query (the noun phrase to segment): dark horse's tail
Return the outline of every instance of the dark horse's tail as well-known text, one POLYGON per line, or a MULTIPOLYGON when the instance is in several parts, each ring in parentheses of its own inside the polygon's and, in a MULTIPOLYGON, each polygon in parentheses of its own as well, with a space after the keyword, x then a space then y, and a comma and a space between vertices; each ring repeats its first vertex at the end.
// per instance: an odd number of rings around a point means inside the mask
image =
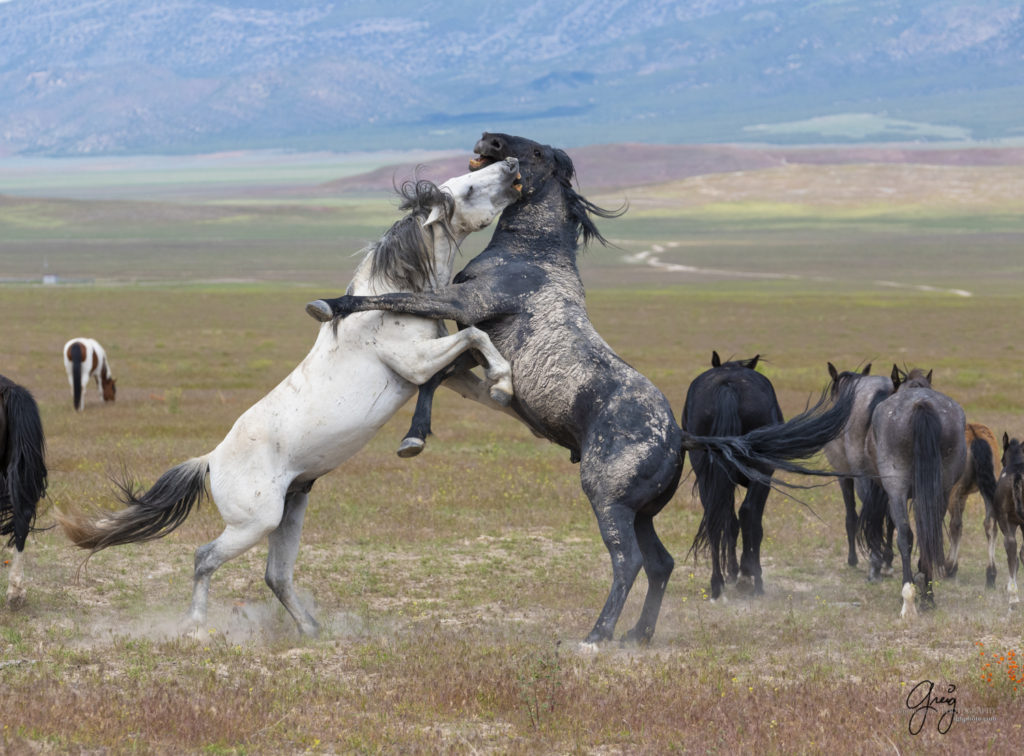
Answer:
POLYGON ((7 458, 0 490, 0 535, 9 536, 8 546, 13 545, 19 551, 23 550, 27 535, 34 527, 37 503, 45 494, 47 483, 47 471, 45 463, 45 442, 42 424, 37 405, 30 392, 21 386, 12 385, 0 386, 3 412, 6 416, 5 436, 2 440, 0 458, 7 458))
POLYGON ((73 404, 75 410, 82 409, 81 403, 82 399, 82 370, 85 350, 82 344, 76 341, 69 348, 69 355, 72 362, 73 404))
MULTIPOLYGON (((726 559, 731 540, 724 537, 732 522, 734 493, 737 482, 737 475, 733 470, 714 461, 709 453, 692 457, 700 490, 704 513, 691 548, 693 553, 715 546, 717 553, 713 555, 716 559, 726 559)), ((711 401, 715 413, 711 427, 711 435, 737 437, 742 429, 739 407, 739 397, 734 387, 728 384, 719 384, 711 401)))
POLYGON ((934 410, 926 405, 919 405, 913 409, 912 424, 914 462, 913 483, 913 504, 917 539, 922 564, 926 575, 937 577, 944 568, 943 520, 948 504, 943 491, 942 476, 941 423, 934 410))
POLYGON ((119 497, 125 508, 115 512, 90 516, 75 512, 58 512, 57 520, 70 540, 78 546, 94 552, 115 545, 153 540, 166 536, 178 527, 207 494, 205 484, 208 462, 205 456, 187 461, 167 471, 144 493, 138 492, 131 481, 118 481, 119 497))
POLYGON ((794 461, 808 458, 820 451, 823 446, 841 433, 849 417, 854 399, 852 382, 844 386, 829 407, 829 396, 824 393, 815 405, 784 423, 760 427, 741 436, 697 436, 683 431, 682 451, 704 450, 717 462, 735 470, 749 480, 775 485, 779 482, 760 470, 775 469, 807 475, 834 476, 833 472, 809 468, 794 461))
POLYGON ((971 459, 973 463, 975 478, 986 509, 986 519, 990 520, 994 515, 994 509, 995 495, 997 483, 994 471, 994 461, 991 447, 987 441, 981 438, 974 438, 970 444, 971 459))

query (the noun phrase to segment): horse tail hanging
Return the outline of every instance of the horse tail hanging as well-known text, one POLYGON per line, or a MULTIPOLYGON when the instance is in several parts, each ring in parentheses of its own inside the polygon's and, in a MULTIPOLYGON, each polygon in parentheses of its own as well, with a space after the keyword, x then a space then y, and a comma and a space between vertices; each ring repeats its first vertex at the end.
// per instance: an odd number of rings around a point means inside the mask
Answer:
POLYGON ((94 552, 115 545, 153 540, 166 536, 178 527, 207 494, 205 480, 209 460, 204 456, 187 461, 167 471, 144 494, 137 491, 132 480, 117 481, 120 492, 119 499, 126 507, 119 511, 90 518, 78 513, 58 513, 57 519, 65 533, 74 544, 94 552))
MULTIPOLYGON (((732 522, 736 476, 733 470, 717 461, 708 453, 697 456, 694 462, 696 476, 700 490, 704 514, 691 547, 692 553, 711 548, 711 544, 718 544, 718 553, 713 555, 716 559, 726 558, 730 540, 724 537, 732 522)), ((742 429, 739 407, 739 396, 734 387, 727 384, 720 384, 716 389, 712 404, 715 412, 710 431, 713 436, 737 436, 742 429)))
POLYGON ((888 497, 884 489, 876 479, 865 478, 858 491, 862 501, 862 505, 857 524, 857 541, 862 551, 870 557, 875 555, 881 558, 883 543, 883 532, 885 524, 885 518, 888 512, 888 497))
POLYGON ((34 527, 37 501, 45 495, 47 483, 47 471, 45 463, 45 442, 42 424, 37 405, 30 392, 21 386, 9 385, 2 390, 2 399, 6 416, 6 438, 7 462, 3 490, 0 494, 0 535, 10 535, 8 546, 13 545, 19 552, 23 550, 27 535, 34 527))
POLYGON ((71 360, 72 368, 73 404, 75 410, 78 411, 84 409, 82 379, 83 364, 85 357, 85 348, 81 343, 76 341, 68 349, 68 354, 71 360))
POLYGON ((984 439, 976 437, 970 443, 970 452, 977 484, 985 505, 987 519, 994 516, 994 503, 997 483, 994 472, 994 462, 991 445, 984 439))
POLYGON ((914 462, 913 483, 913 504, 918 543, 921 557, 926 573, 935 576, 939 575, 944 566, 943 531, 943 520, 947 507, 942 485, 943 463, 941 445, 941 426, 939 418, 928 405, 919 405, 913 409, 912 425, 914 462))
POLYGON ((784 423, 763 426, 745 434, 725 437, 697 436, 684 431, 682 445, 683 451, 703 450, 750 480, 774 486, 779 482, 758 469, 772 468, 805 475, 834 476, 834 472, 810 468, 793 461, 807 458, 820 451, 823 446, 841 433, 853 407, 854 395, 852 383, 846 383, 830 406, 827 392, 812 407, 784 423))

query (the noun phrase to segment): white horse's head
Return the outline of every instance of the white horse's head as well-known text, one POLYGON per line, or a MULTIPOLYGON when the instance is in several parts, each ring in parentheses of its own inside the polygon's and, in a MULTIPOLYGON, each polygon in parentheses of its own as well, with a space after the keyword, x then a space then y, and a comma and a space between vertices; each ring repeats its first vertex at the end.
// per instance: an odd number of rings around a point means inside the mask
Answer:
MULTIPOLYGON (((468 234, 485 228, 509 205, 519 199, 521 190, 521 178, 517 159, 511 157, 490 165, 486 168, 449 179, 440 186, 441 190, 455 201, 447 221, 457 241, 461 241, 468 234)), ((446 208, 436 205, 425 222, 425 226, 444 218, 446 208)))

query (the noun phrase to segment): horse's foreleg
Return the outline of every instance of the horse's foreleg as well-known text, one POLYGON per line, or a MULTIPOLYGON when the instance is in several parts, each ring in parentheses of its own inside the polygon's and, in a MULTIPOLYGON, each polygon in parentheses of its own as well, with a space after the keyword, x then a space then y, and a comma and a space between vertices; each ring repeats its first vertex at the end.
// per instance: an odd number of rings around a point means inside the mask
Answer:
POLYGON ((316 620, 302 605, 294 589, 293 574, 299 548, 302 528, 308 501, 308 493, 304 491, 294 491, 286 495, 284 514, 280 524, 268 536, 269 545, 265 581, 299 626, 300 631, 307 636, 316 637, 319 633, 320 627, 316 620))
POLYGON ((436 374, 425 383, 419 386, 416 405, 409 428, 401 442, 397 452, 398 456, 405 458, 416 456, 422 451, 425 446, 427 436, 431 434, 431 423, 433 399, 437 387, 443 382, 450 369, 446 368, 436 374))
POLYGON ((8 579, 8 587, 6 597, 8 606, 12 609, 20 608, 24 604, 26 596, 26 591, 24 585, 24 577, 23 573, 24 567, 24 554, 23 550, 15 549, 11 562, 8 579))

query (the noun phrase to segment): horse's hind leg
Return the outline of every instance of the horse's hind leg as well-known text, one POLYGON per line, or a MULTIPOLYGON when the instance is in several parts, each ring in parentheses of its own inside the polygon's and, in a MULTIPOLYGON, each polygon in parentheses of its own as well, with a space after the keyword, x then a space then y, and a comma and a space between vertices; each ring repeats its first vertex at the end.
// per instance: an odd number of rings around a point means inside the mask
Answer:
POLYGON ((946 576, 952 578, 958 573, 958 555, 963 527, 963 515, 965 507, 967 491, 958 485, 954 490, 949 502, 949 519, 950 551, 945 563, 945 570, 946 576))
POLYGON ((848 565, 855 568, 858 564, 858 559, 856 547, 856 539, 858 519, 855 494, 855 483, 853 478, 839 478, 839 484, 844 502, 846 514, 845 522, 848 544, 848 565))
POLYGON ((668 581, 674 567, 674 560, 656 534, 652 516, 641 513, 636 516, 635 525, 637 539, 643 560, 643 566, 648 582, 648 590, 639 619, 635 627, 624 636, 623 640, 627 642, 648 643, 653 635, 668 581))
POLYGON ((615 627, 629 592, 643 564, 643 560, 635 529, 636 511, 627 505, 617 503, 607 504, 591 501, 603 540, 611 558, 613 577, 612 585, 605 604, 593 628, 585 639, 585 643, 595 643, 612 639, 615 627))
POLYGON ((743 535, 743 548, 741 562, 741 572, 753 578, 755 595, 760 595, 764 593, 760 560, 760 548, 763 538, 763 515, 770 488, 763 484, 751 482, 740 510, 740 519, 743 535))
POLYGON ((26 591, 24 585, 24 553, 23 549, 15 548, 14 555, 12 558, 8 579, 8 587, 6 595, 7 604, 12 609, 20 608, 24 604, 26 597, 26 591))
POLYGON ((1018 558, 1016 542, 1016 527, 1011 521, 1004 534, 1004 544, 1007 556, 1008 570, 1008 576, 1007 591, 1010 605, 1015 604, 1019 602, 1018 589, 1016 579, 1018 564, 1018 558))
POLYGON ((302 634, 315 637, 319 634, 320 627, 316 620, 302 605, 294 589, 293 574, 299 548, 304 517, 308 502, 308 491, 293 491, 286 496, 284 514, 280 524, 268 536, 269 546, 265 581, 297 623, 302 634))

